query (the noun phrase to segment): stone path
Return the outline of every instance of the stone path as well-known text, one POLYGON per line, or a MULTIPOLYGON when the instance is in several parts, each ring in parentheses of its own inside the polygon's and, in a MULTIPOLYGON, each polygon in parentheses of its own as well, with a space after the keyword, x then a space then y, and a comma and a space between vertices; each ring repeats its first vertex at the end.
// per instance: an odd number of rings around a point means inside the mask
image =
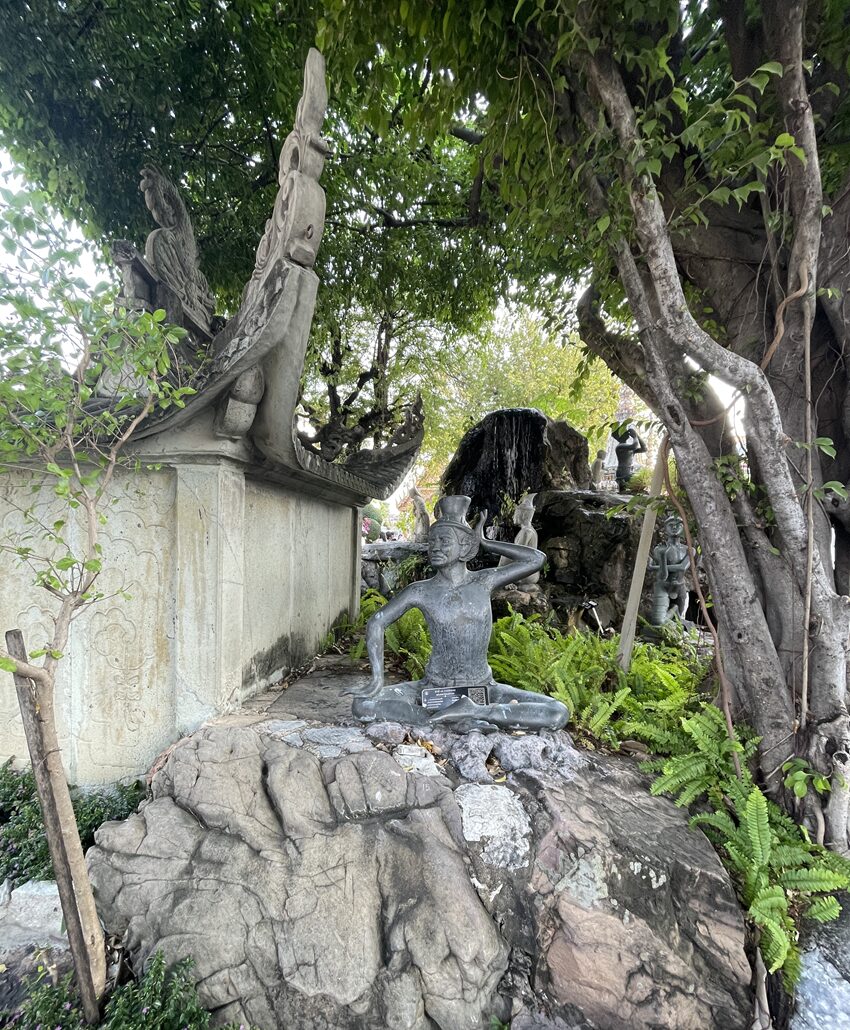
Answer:
MULTIPOLYGON (((319 655, 306 673, 282 689, 273 688, 246 701, 241 710, 240 715, 253 715, 284 720, 309 719, 330 723, 351 723, 351 697, 345 690, 362 688, 368 684, 370 677, 368 662, 352 660, 348 655, 319 655)), ((394 677, 387 674, 387 682, 394 682, 394 677)))

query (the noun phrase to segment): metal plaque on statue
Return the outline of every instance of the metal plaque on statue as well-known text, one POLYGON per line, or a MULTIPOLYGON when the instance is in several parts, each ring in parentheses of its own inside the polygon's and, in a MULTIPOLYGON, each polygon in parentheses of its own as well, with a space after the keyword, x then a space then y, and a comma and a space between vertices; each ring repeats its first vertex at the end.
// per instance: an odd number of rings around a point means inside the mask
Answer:
POLYGON ((449 706, 462 698, 467 698, 475 704, 485 705, 489 703, 487 687, 482 686, 462 687, 427 687, 422 689, 421 698, 421 703, 424 708, 430 710, 438 710, 449 706))

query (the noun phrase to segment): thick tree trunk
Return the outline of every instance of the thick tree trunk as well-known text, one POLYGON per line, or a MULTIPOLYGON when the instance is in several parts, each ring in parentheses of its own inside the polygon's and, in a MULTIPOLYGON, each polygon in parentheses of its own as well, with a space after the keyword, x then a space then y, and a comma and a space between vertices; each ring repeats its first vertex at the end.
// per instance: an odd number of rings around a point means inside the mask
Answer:
MULTIPOLYGON (((689 262, 675 255, 662 205, 650 175, 634 171, 643 153, 634 110, 614 60, 602 47, 585 62, 588 85, 602 107, 625 155, 621 172, 629 193, 641 260, 640 271, 633 245, 622 239, 616 245, 616 263, 637 324, 649 395, 674 447, 680 475, 697 519, 728 676, 734 681, 741 712, 760 734, 760 768, 766 789, 782 799, 782 763, 800 753, 823 773, 843 772, 850 754, 850 724, 846 704, 847 648, 850 623, 846 599, 836 594, 828 522, 813 498, 823 479, 812 442, 817 434, 812 349, 822 200, 812 119, 802 75, 801 5, 791 0, 778 0, 776 46, 786 70, 778 89, 792 128, 809 160, 789 159, 789 187, 795 232, 784 266, 788 302, 777 307, 778 327, 750 336, 756 326, 753 313, 726 302, 723 312, 739 342, 746 333, 751 351, 746 357, 715 341, 692 317, 681 283, 689 262), (705 370, 747 391, 747 447, 776 525, 760 527, 753 517, 739 527, 734 507, 712 468, 713 456, 694 426, 684 398, 687 375, 680 360, 683 351, 705 370), (781 562, 781 575, 773 578, 769 571, 781 562)), ((835 776, 825 816, 827 842, 842 852, 848 845, 846 778, 835 776)), ((758 301, 756 315, 762 318, 776 279, 776 267, 764 281, 756 269, 730 267, 758 301)), ((713 269, 714 282, 702 267, 703 284, 729 296, 728 274, 713 269)), ((825 336, 813 349, 827 355, 830 341, 825 336)), ((831 396, 827 407, 835 421, 836 400, 831 396)), ((830 378, 825 366, 820 372, 823 387, 830 378)), ((698 252, 699 239, 692 238, 689 245, 698 252)))

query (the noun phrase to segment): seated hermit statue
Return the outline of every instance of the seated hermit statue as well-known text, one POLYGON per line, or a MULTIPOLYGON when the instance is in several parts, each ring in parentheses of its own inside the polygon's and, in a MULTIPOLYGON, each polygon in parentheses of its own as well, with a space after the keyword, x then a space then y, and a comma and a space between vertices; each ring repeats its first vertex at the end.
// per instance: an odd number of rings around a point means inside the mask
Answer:
POLYGON ((471 499, 466 496, 446 496, 439 501, 436 510, 437 518, 429 530, 429 560, 436 574, 428 580, 413 582, 393 597, 367 624, 366 643, 372 670, 371 686, 356 695, 352 707, 354 716, 363 721, 387 720, 416 725, 428 722, 450 725, 460 730, 531 729, 560 729, 568 721, 567 707, 551 697, 496 683, 486 658, 492 625, 490 595, 495 589, 527 577, 541 569, 546 555, 532 547, 489 540, 482 535, 487 512, 481 514, 476 530, 465 520, 471 499), (433 646, 422 680, 385 685, 383 666, 385 628, 413 608, 420 608, 425 618, 433 646), (511 560, 509 564, 472 572, 466 566, 481 548, 511 560))

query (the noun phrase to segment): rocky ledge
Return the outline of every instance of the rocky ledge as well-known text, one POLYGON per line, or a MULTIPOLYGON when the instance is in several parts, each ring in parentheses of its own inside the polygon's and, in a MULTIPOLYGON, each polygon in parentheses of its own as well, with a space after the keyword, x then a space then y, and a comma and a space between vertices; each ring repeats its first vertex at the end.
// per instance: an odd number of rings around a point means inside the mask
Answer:
POLYGON ((486 1028, 494 1016, 518 1030, 642 1030, 734 1030, 748 1026, 750 969, 745 957, 743 921, 727 876, 708 842, 669 801, 649 796, 646 779, 628 759, 605 758, 574 748, 567 734, 456 736, 436 731, 429 741, 413 741, 400 725, 328 726, 298 718, 214 724, 179 742, 153 780, 153 798, 125 822, 104 824, 87 858, 106 930, 123 936, 137 963, 161 948, 170 962, 193 955, 200 996, 219 1022, 236 1019, 269 1030, 486 1028))

